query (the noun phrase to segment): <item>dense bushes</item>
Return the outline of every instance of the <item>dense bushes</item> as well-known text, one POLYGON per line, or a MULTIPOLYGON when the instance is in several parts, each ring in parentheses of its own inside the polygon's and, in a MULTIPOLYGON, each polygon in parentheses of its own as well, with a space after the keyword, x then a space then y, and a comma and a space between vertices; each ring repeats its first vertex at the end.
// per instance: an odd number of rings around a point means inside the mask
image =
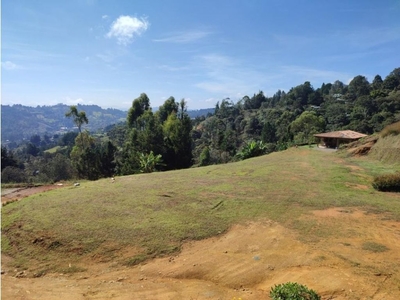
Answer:
POLYGON ((372 184, 374 188, 375 189, 380 191, 391 192, 400 192, 400 172, 398 172, 394 174, 386 174, 380 175, 374 178, 374 180, 372 184))
POLYGON ((2 170, 1 175, 1 182, 4 183, 22 183, 27 181, 27 178, 23 170, 19 168, 10 166, 8 166, 2 170))
POLYGON ((276 300, 320 300, 321 298, 316 292, 310 289, 303 285, 296 283, 289 282, 282 284, 276 285, 271 289, 270 294, 271 299, 276 300))

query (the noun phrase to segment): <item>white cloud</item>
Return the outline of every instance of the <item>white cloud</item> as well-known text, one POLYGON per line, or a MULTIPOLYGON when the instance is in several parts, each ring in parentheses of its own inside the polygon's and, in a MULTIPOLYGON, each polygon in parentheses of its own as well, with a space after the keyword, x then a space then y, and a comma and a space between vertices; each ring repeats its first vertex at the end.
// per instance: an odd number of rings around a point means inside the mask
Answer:
POLYGON ((102 19, 108 19, 110 17, 108 15, 104 15, 103 14, 102 19))
POLYGON ((139 36, 148 29, 150 24, 146 18, 139 18, 128 16, 121 16, 112 23, 110 30, 105 37, 110 38, 115 37, 119 44, 126 45, 133 41, 134 36, 139 36))
POLYGON ((195 31, 190 31, 173 33, 169 36, 164 38, 158 39, 154 39, 153 41, 157 42, 161 42, 182 43, 187 43, 199 40, 211 34, 211 33, 207 31, 203 31, 197 30, 195 31))
POLYGON ((8 70, 13 70, 18 68, 18 66, 14 63, 13 63, 10 61, 4 61, 6 62, 2 62, 1 65, 3 69, 8 70))
MULTIPOLYGON (((81 98, 73 99, 69 97, 66 97, 64 98, 65 104, 69 105, 73 105, 84 104, 84 100, 81 98)), ((88 104, 87 102, 86 104, 88 104)))

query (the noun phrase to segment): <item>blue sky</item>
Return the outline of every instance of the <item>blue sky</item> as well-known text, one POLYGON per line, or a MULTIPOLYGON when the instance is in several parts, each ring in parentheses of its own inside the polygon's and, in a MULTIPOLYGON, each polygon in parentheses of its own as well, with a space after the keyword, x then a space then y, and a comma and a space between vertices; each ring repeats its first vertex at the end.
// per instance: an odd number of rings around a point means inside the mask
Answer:
POLYGON ((286 90, 308 81, 317 89, 321 84, 339 80, 347 84, 356 75, 364 75, 371 82, 377 73, 384 78, 395 68, 400 66, 400 0, 338 0, 334 1, 312 0, 137 0, 14 0, 2 2, 1 13, 2 54, 1 58, 2 104, 51 105, 59 103, 72 104, 95 104, 105 108, 128 109, 134 99, 144 92, 148 95, 153 107, 159 107, 171 95, 178 101, 184 97, 190 109, 214 107, 216 102, 228 97, 235 102, 246 95, 251 96, 261 90, 270 97, 279 89, 286 90))

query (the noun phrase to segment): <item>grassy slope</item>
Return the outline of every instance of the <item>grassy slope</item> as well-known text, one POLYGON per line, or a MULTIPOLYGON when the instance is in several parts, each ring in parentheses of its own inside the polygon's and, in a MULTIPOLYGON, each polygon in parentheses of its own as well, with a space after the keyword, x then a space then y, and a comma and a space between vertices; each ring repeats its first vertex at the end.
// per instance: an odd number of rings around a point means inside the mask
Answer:
POLYGON ((298 148, 236 163, 168 172, 119 177, 112 184, 109 179, 82 183, 80 187, 72 187, 35 195, 2 208, 2 250, 15 258, 16 267, 26 268, 31 267, 33 258, 50 270, 58 269, 53 259, 62 257, 70 261, 84 257, 102 257, 128 264, 137 262, 143 259, 176 251, 185 240, 205 238, 226 231, 232 224, 262 218, 272 219, 296 230, 304 236, 316 234, 315 230, 309 230, 314 225, 298 219, 311 210, 337 206, 360 206, 378 212, 389 212, 391 217, 400 220, 400 195, 379 193, 370 188, 371 172, 386 171, 396 167, 382 165, 374 161, 360 162, 312 149, 298 148), (137 250, 127 256, 120 254, 127 248, 137 250))
MULTIPOLYGON (((400 164, 400 134, 395 135, 389 135, 379 138, 377 142, 372 148, 369 156, 374 158, 378 160, 384 161, 387 163, 396 164, 400 164)), ((400 121, 398 125, 400 128, 400 121)), ((400 170, 400 166, 398 169, 400 170)))

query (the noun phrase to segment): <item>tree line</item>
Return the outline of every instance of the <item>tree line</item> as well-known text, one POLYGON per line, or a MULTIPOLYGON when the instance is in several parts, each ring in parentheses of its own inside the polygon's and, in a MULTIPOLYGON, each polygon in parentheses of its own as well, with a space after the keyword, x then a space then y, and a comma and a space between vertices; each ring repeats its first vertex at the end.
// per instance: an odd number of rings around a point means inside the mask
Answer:
POLYGON ((315 89, 309 81, 292 88, 287 92, 279 90, 273 95, 269 97, 260 91, 252 96, 246 96, 235 103, 229 99, 224 99, 217 103, 213 113, 191 119, 187 112, 187 104, 185 100, 177 101, 171 96, 153 113, 150 100, 144 92, 133 101, 126 118, 126 122, 106 127, 103 133, 91 133, 82 129, 89 121, 84 111, 78 111, 77 107, 71 106, 66 114, 78 128, 78 132, 70 132, 55 139, 33 135, 30 141, 13 150, 2 147, 2 182, 53 181, 83 178, 91 180, 118 175, 126 175, 146 172, 163 171, 230 162, 285 149, 292 146, 314 143, 314 133, 349 129, 367 134, 381 131, 385 126, 400 120, 400 68, 396 68, 383 79, 377 74, 371 83, 363 75, 355 76, 348 85, 340 81, 324 84, 315 89))
POLYGON ((43 182, 65 180, 82 178, 92 180, 119 175, 187 168, 192 165, 192 141, 191 137, 192 121, 187 112, 187 104, 183 98, 179 103, 172 97, 168 98, 158 111, 153 113, 148 96, 143 93, 132 102, 132 106, 128 111, 125 123, 108 127, 104 134, 94 134, 82 129, 89 121, 84 111, 78 111, 77 106, 71 106, 65 116, 72 119, 79 132, 70 132, 58 138, 57 145, 46 135, 43 139, 37 135, 32 136, 30 141, 12 151, 2 146, 2 182, 43 182))
POLYGON ((314 133, 344 130, 352 130, 367 134, 378 132, 388 125, 400 120, 400 68, 395 68, 384 80, 380 75, 376 75, 371 83, 364 76, 360 75, 353 78, 348 85, 340 81, 324 84, 315 89, 308 81, 290 89, 287 93, 280 90, 270 97, 265 96, 262 90, 251 97, 245 96, 235 104, 229 99, 224 99, 215 106, 215 114, 206 118, 196 118, 193 131, 195 164, 202 165, 221 163, 232 161, 241 157, 249 157, 286 149, 291 146, 298 145, 310 144, 315 142, 314 133))

